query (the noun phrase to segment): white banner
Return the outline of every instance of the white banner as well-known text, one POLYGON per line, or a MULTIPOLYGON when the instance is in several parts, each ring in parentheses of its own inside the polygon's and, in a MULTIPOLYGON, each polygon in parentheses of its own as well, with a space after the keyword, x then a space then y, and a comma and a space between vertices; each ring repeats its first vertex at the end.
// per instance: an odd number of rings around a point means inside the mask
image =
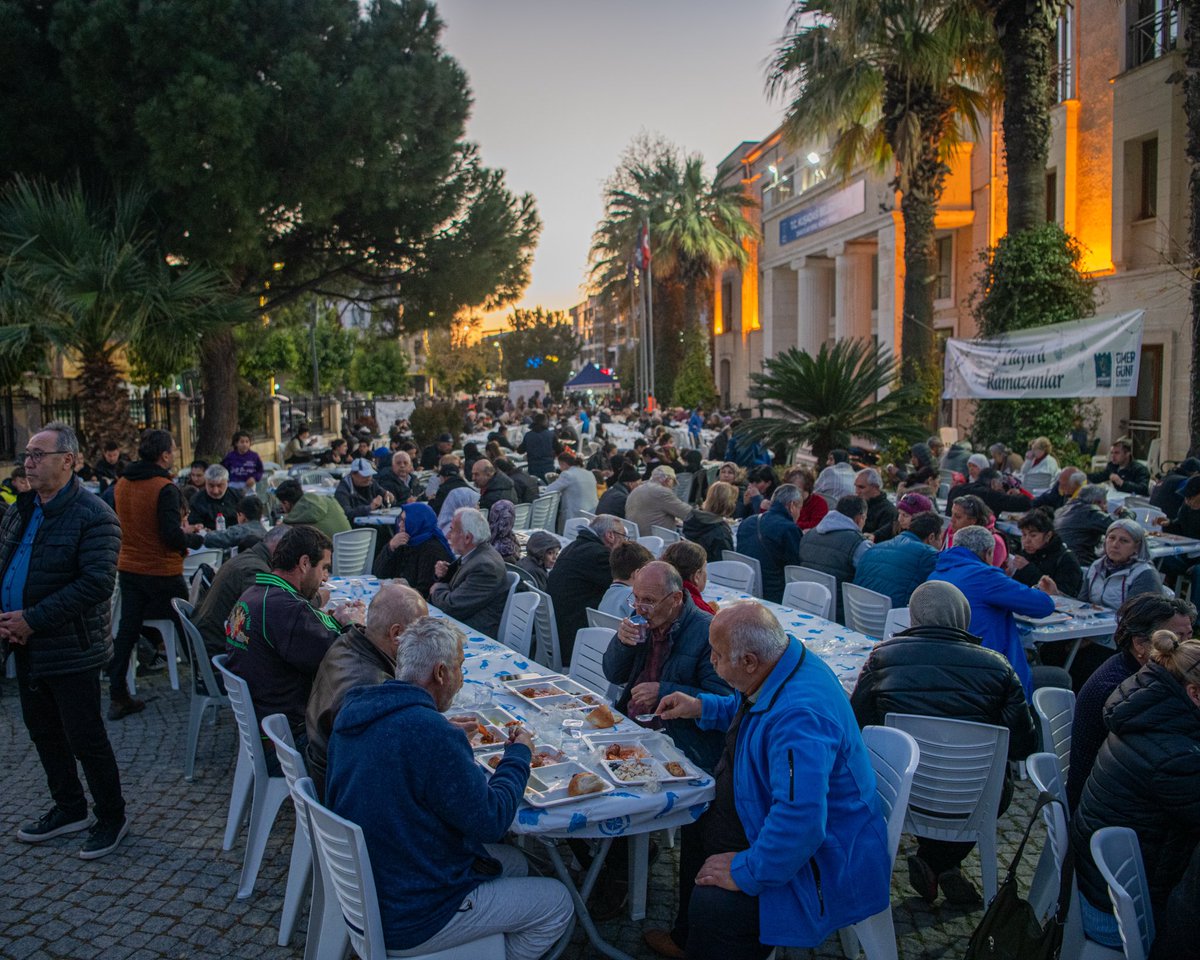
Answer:
POLYGON ((1002 399, 1100 397, 1131 397, 1137 395, 1144 310, 1127 312, 1023 330, 988 339, 949 339, 946 343, 943 399, 1002 399))
POLYGON ((414 400, 401 400, 397 401, 376 401, 375 407, 376 419, 379 427, 385 434, 395 421, 408 419, 415 407, 414 400))

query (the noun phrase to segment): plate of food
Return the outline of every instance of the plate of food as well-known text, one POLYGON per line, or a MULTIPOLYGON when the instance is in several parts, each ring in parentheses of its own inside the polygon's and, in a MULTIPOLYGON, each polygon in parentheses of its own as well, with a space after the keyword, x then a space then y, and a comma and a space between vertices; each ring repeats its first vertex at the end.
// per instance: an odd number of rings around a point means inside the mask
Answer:
POLYGON ((474 750, 485 750, 506 743, 510 732, 514 727, 521 725, 521 721, 504 709, 496 706, 492 706, 474 710, 459 710, 447 715, 447 719, 462 726, 474 750), (472 723, 476 724, 472 730, 468 725, 472 723))
POLYGON ((561 711, 572 713, 577 712, 588 725, 598 729, 614 727, 622 718, 613 711, 604 697, 576 681, 563 677, 543 677, 531 682, 523 679, 503 681, 502 686, 515 696, 541 712, 561 711))
MULTIPOLYGON (((639 785, 651 782, 668 782, 694 779, 705 776, 688 761, 682 759, 650 755, 644 757, 632 756, 606 759, 601 762, 602 767, 612 780, 619 785, 639 785)), ((645 744, 641 747, 649 752, 645 744)))
MULTIPOLYGON (((565 753, 549 744, 539 743, 533 747, 530 769, 537 769, 562 763, 568 762, 569 758, 565 753)), ((494 746, 476 754, 476 761, 490 771, 496 768, 503 756, 503 747, 498 749, 494 746)))

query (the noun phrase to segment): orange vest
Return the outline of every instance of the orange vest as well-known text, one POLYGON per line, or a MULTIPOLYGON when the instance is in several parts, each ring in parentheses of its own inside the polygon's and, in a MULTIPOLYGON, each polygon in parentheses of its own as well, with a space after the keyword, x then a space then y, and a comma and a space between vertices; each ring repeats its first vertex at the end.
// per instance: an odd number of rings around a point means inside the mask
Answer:
POLYGON ((163 542, 159 532, 158 503, 160 491, 172 482, 167 477, 152 477, 148 479, 133 481, 124 478, 118 479, 114 492, 115 507, 121 526, 122 535, 117 567, 119 571, 162 577, 183 575, 183 557, 179 552, 170 548, 163 542))

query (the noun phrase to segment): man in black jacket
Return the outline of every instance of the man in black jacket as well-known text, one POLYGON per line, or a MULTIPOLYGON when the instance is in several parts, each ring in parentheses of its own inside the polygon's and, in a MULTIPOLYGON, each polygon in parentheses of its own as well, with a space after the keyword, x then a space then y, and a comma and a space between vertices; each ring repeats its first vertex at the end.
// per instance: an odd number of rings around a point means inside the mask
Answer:
MULTIPOLYGON (((883 724, 888 713, 912 714, 972 721, 1006 727, 1009 731, 1008 758, 1022 760, 1037 746, 1034 723, 1019 678, 1005 657, 982 646, 980 640, 966 631, 972 614, 964 594, 950 583, 932 581, 916 588, 910 600, 911 627, 874 648, 857 682, 850 702, 860 727, 883 724)), ((929 904, 936 900, 939 888, 949 902, 967 905, 982 902, 978 892, 958 867, 975 844, 919 838, 917 855, 908 858, 910 885, 929 904)), ((1013 785, 1006 771, 999 812, 1003 813, 1012 798, 1013 785)))
POLYGON ((516 502, 531 504, 539 497, 539 485, 537 480, 524 471, 517 468, 509 459, 503 458, 496 461, 495 465, 499 471, 505 474, 513 482, 516 502))
POLYGON ((442 457, 439 466, 438 484, 435 492, 430 498, 430 506, 435 514, 439 514, 448 496, 453 490, 469 486, 468 482, 463 477, 461 471, 461 461, 451 453, 442 457))
POLYGON ((0 522, 0 657, 14 651, 22 716, 43 766, 54 805, 39 820, 21 826, 16 838, 30 844, 91 827, 79 855, 86 860, 100 857, 114 850, 128 829, 117 763, 101 716, 100 671, 108 657, 109 606, 114 589, 121 532, 115 513, 73 477, 81 455, 74 431, 63 423, 51 423, 31 438, 23 457, 32 489, 22 494, 0 522), (82 766, 91 791, 97 819, 93 825, 75 764, 82 766))
POLYGON ((616 482, 611 484, 599 500, 596 510, 597 515, 606 514, 621 518, 625 518, 625 508, 626 500, 631 492, 641 483, 640 477, 636 469, 624 464, 616 478, 616 482))
POLYGON ((454 444, 454 437, 447 432, 438 437, 435 442, 425 447, 421 452, 420 465, 423 470, 429 470, 436 469, 441 459, 452 451, 454 444))
POLYGON ((402 450, 398 450, 391 454, 389 468, 380 470, 376 478, 377 484, 386 492, 391 494, 396 504, 404 504, 413 499, 420 499, 422 491, 413 472, 413 467, 410 454, 402 450))
POLYGON ((1103 470, 1088 475, 1089 482, 1095 484, 1110 483, 1117 492, 1146 496, 1149 490, 1149 469, 1134 459, 1131 442, 1126 439, 1120 439, 1114 442, 1110 450, 1110 461, 1103 470))
POLYGON ((192 621, 200 633, 210 657, 227 652, 225 625, 235 601, 253 584, 257 574, 271 572, 273 554, 279 542, 291 528, 280 523, 266 534, 260 542, 247 549, 239 549, 238 554, 222 564, 217 570, 213 582, 195 609, 192 621))
POLYGON ((897 513, 895 506, 889 501, 882 489, 882 480, 878 471, 873 468, 864 468, 856 474, 854 484, 855 495, 865 500, 867 507, 867 516, 862 532, 873 540, 876 534, 887 530, 889 534, 897 513))
POLYGON ((553 601, 563 666, 570 662, 576 632, 587 625, 587 607, 598 608, 605 593, 613 581, 609 554, 616 545, 627 539, 624 526, 620 518, 600 513, 576 534, 576 538, 565 547, 549 573, 547 592, 553 601))
POLYGON ((1052 511, 1056 510, 1070 501, 1086 481, 1086 475, 1076 467, 1066 467, 1060 471, 1055 485, 1041 494, 1032 501, 1032 508, 1047 507, 1052 511))
POLYGON ((474 465, 471 478, 481 493, 477 508, 486 512, 497 502, 504 500, 516 503, 517 495, 513 482, 506 474, 498 471, 493 463, 486 459, 479 459, 474 465))
POLYGON ((237 507, 241 494, 229 488, 229 474, 227 469, 219 464, 213 464, 205 469, 205 489, 193 497, 190 502, 189 524, 202 527, 210 531, 218 529, 217 516, 224 516, 226 526, 233 526, 238 522, 236 517, 237 507))
POLYGON ((1000 475, 996 470, 988 468, 981 471, 975 481, 957 486, 949 491, 945 513, 949 515, 955 500, 962 496, 971 495, 979 497, 997 516, 1004 512, 1024 513, 1030 509, 1031 498, 1019 492, 1005 493, 1000 475))

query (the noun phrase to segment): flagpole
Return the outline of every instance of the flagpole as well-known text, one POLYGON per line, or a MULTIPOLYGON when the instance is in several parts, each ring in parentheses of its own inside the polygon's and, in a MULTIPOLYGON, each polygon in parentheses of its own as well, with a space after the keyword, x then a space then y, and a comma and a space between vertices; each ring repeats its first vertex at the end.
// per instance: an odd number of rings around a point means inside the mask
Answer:
MULTIPOLYGON (((632 330, 638 332, 635 294, 635 283, 636 271, 631 267, 629 274, 630 308, 629 322, 628 327, 632 330)), ((633 388, 635 396, 640 396, 641 367, 640 362, 640 335, 638 335, 637 356, 634 369, 634 379, 633 388)))
MULTIPOLYGON (((657 402, 654 362, 653 321, 653 306, 652 289, 653 285, 652 262, 648 257, 645 263, 647 315, 647 346, 649 381, 649 394, 654 397, 656 408, 657 402)), ((646 245, 649 246, 649 222, 647 217, 645 224, 646 245)))

